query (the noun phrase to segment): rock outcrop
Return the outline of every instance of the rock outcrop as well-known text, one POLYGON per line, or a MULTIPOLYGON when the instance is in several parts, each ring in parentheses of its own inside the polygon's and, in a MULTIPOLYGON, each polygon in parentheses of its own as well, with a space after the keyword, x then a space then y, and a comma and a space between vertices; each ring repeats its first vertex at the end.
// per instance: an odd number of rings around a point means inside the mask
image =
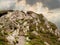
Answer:
POLYGON ((59 33, 57 28, 55 24, 47 20, 46 18, 43 16, 43 14, 37 14, 37 13, 31 11, 29 11, 26 13, 22 11, 19 11, 17 10, 17 11, 10 12, 8 14, 6 14, 0 17, 0 45, 20 45, 20 43, 22 41, 21 45, 24 45, 24 44, 22 44, 22 43, 25 43, 25 45, 60 45, 60 41, 58 39, 59 39, 59 33), (18 40, 24 38, 23 40, 18 40), (21 38, 21 37, 23 37, 21 38), (25 41, 25 42, 24 42, 25 41))

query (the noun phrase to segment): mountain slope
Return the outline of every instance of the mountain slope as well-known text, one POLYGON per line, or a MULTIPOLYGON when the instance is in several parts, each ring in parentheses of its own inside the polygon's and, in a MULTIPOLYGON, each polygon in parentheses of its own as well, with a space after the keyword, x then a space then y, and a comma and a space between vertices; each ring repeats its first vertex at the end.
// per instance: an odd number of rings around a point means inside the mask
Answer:
POLYGON ((9 12, 9 13, 4 15, 0 17, 0 45, 60 45, 60 41, 59 34, 58 30, 55 24, 47 20, 43 15, 44 14, 38 14, 34 12, 30 11, 26 11, 28 12, 26 14, 25 12, 16 10, 17 11, 9 12), (22 39, 23 39, 23 40, 22 41, 22 39))

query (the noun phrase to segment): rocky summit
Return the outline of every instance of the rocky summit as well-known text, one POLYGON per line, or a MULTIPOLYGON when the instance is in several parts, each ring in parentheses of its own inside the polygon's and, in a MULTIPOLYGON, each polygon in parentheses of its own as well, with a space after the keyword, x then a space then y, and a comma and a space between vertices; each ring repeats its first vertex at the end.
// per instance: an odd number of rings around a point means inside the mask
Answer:
POLYGON ((44 14, 38 14, 34 12, 30 11, 28 11, 25 13, 26 12, 15 10, 17 11, 11 11, 13 12, 9 11, 7 13, 3 14, 2 15, 0 18, 0 45, 60 45, 60 38, 59 34, 60 34, 55 24, 47 20, 43 15, 44 14))

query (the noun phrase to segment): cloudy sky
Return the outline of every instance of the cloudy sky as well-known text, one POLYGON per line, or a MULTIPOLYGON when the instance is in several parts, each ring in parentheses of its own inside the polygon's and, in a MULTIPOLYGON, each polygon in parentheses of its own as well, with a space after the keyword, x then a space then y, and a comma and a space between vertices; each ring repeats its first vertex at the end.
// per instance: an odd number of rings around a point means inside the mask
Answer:
POLYGON ((58 26, 59 29, 60 27, 60 0, 0 0, 0 10, 4 10, 13 9, 17 10, 15 9, 19 10, 30 11, 28 10, 33 11, 37 13, 43 13, 46 18, 54 23, 58 26))

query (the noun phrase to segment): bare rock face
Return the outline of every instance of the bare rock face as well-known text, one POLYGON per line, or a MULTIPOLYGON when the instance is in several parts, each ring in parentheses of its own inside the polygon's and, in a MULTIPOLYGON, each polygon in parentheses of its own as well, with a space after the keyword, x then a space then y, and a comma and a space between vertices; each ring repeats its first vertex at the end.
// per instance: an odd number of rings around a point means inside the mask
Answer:
POLYGON ((17 11, 9 12, 9 13, 4 15, 0 17, 0 45, 47 45, 45 44, 50 45, 60 45, 60 43, 57 39, 59 38, 59 33, 57 28, 55 24, 48 21, 43 15, 44 14, 38 14, 34 12, 30 11, 29 10, 26 14, 25 12, 16 10, 17 11), (2 39, 2 37, 3 37, 3 38, 2 39))

